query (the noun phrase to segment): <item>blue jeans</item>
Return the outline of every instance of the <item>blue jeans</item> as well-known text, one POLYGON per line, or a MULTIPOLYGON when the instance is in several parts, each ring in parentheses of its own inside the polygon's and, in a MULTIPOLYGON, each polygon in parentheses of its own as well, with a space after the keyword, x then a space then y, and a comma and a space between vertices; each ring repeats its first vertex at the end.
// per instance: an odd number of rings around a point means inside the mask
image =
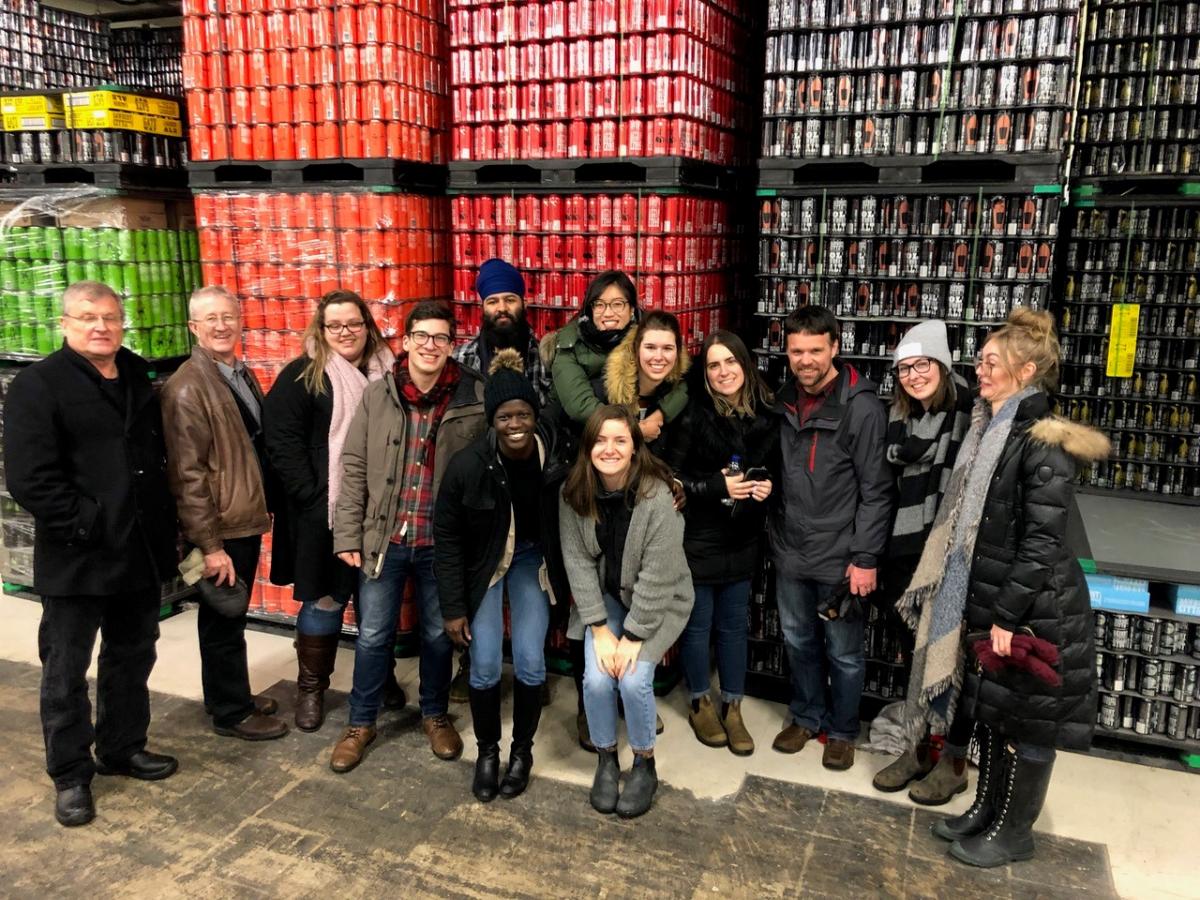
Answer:
POLYGON ((776 596, 792 680, 793 699, 788 709, 794 723, 815 733, 824 730, 829 738, 852 741, 859 737, 858 712, 865 681, 864 624, 862 615, 851 621, 822 621, 817 614, 818 601, 830 595, 836 587, 808 580, 797 580, 777 577, 776 596), (826 688, 827 680, 831 702, 827 703, 826 688))
POLYGON ((377 717, 384 685, 393 668, 396 630, 406 579, 414 576, 421 643, 419 667, 419 697, 422 716, 429 717, 447 712, 452 674, 453 645, 444 630, 433 566, 433 548, 389 544, 379 579, 369 579, 361 573, 358 597, 358 624, 349 722, 351 726, 373 725, 377 717))
POLYGON ((320 609, 317 605, 318 601, 308 601, 302 603, 301 609, 297 617, 296 630, 298 634, 314 636, 326 636, 334 634, 340 635, 344 619, 345 605, 341 604, 337 609, 332 610, 320 609))
MULTIPOLYGON (((656 734, 656 711, 653 680, 657 662, 641 660, 619 681, 599 668, 590 626, 585 628, 584 702, 591 739, 596 747, 604 749, 615 748, 617 742, 618 690, 624 706, 625 720, 631 748, 635 751, 653 750, 656 734)), ((622 625, 628 610, 616 599, 605 593, 604 598, 609 628, 618 639, 623 633, 622 625)))
POLYGON ((539 546, 529 541, 517 545, 510 568, 503 578, 487 591, 471 622, 470 665, 470 688, 487 689, 500 683, 503 655, 504 626, 503 613, 503 595, 507 583, 511 622, 511 643, 514 672, 520 682, 531 687, 543 684, 546 677, 544 645, 549 622, 549 597, 539 584, 538 573, 542 563, 542 555, 539 546))
POLYGON ((745 675, 747 667, 748 607, 752 581, 746 580, 714 585, 694 584, 695 603, 680 645, 683 672, 692 700, 707 695, 710 687, 709 671, 710 665, 709 646, 711 631, 716 631, 716 654, 722 701, 726 703, 740 701, 744 694, 745 675))

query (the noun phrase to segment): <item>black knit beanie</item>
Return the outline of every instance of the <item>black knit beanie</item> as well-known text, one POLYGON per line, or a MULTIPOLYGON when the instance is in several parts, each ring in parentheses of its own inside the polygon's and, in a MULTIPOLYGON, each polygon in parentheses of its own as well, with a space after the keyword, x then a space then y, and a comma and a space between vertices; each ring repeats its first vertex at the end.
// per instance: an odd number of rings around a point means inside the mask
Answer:
POLYGON ((496 410, 503 404, 511 400, 523 400, 533 409, 536 418, 538 411, 538 398, 533 386, 523 372, 524 366, 520 353, 511 347, 496 352, 489 367, 489 376, 484 387, 484 402, 487 425, 492 425, 496 410))

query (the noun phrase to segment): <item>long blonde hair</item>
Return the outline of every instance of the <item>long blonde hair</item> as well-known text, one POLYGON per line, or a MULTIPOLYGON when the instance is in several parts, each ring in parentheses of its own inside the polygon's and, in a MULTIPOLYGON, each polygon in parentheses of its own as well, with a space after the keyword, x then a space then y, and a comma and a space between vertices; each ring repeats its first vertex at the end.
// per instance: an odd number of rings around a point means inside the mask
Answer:
POLYGON ((1027 384, 1049 392, 1054 391, 1058 387, 1061 350, 1052 315, 1046 311, 1038 311, 1025 307, 1016 307, 1011 311, 1005 324, 988 336, 987 343, 996 342, 1006 370, 1020 384, 1019 370, 1027 363, 1033 362, 1037 371, 1027 384))
POLYGON ((329 356, 332 351, 325 339, 325 311, 329 305, 352 303, 358 307, 367 330, 367 337, 362 359, 371 359, 386 344, 381 331, 365 301, 354 291, 338 289, 324 295, 319 302, 314 315, 303 335, 302 343, 310 359, 298 377, 310 394, 321 395, 325 393, 324 375, 329 356))

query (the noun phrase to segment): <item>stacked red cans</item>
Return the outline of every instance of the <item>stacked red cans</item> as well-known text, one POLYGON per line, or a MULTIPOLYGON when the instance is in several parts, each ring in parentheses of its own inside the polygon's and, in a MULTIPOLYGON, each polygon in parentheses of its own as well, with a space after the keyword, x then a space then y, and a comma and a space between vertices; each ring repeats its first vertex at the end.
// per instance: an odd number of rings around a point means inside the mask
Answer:
POLYGON ((370 303, 382 331, 393 343, 399 339, 406 310, 417 300, 450 296, 447 225, 448 209, 446 198, 395 192, 364 191, 332 193, 224 192, 197 193, 195 198, 204 284, 224 285, 238 294, 243 309, 245 358, 267 390, 281 367, 301 353, 301 336, 321 295, 337 288, 354 290, 370 303))
POLYGON ((247 161, 388 158, 434 163, 446 162, 448 139, 446 59, 447 31, 443 4, 437 0, 407 0, 402 4, 372 0, 184 0, 184 37, 183 76, 187 99, 191 153, 194 161, 242 160, 247 161))
POLYGON ((454 161, 675 156, 733 165, 745 159, 745 147, 738 127, 746 121, 751 93, 744 57, 750 37, 740 0, 450 0, 450 71, 454 161))
POLYGON ((721 198, 645 190, 605 193, 463 194, 450 199, 455 298, 460 330, 471 334, 479 328, 480 304, 474 287, 478 266, 489 257, 505 258, 522 271, 526 281, 526 308, 536 335, 561 327, 577 312, 592 276, 609 269, 623 270, 635 281, 641 308, 665 309, 679 316, 686 342, 694 348, 709 331, 725 326, 731 287, 728 273, 732 253, 729 203, 721 198))

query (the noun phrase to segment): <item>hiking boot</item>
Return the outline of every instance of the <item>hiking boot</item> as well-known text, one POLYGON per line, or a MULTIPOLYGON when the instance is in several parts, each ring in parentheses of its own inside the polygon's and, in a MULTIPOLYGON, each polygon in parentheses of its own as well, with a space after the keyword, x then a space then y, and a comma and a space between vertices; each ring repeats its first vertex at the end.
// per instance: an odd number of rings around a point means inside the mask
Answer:
POLYGON ((972 805, 963 814, 935 822, 931 830, 935 836, 948 841, 957 841, 985 831, 990 825, 996 814, 996 800, 1006 764, 1007 753, 1006 742, 1002 735, 990 728, 981 724, 976 727, 980 747, 976 797, 972 805))
POLYGON ((722 747, 728 745, 728 738, 725 729, 709 696, 705 695, 691 702, 694 708, 689 711, 688 720, 698 740, 703 744, 709 747, 722 747))
POLYGON ((777 735, 773 742, 773 749, 781 753, 792 754, 800 752, 809 740, 814 737, 814 733, 807 728, 794 724, 789 724, 777 735))

